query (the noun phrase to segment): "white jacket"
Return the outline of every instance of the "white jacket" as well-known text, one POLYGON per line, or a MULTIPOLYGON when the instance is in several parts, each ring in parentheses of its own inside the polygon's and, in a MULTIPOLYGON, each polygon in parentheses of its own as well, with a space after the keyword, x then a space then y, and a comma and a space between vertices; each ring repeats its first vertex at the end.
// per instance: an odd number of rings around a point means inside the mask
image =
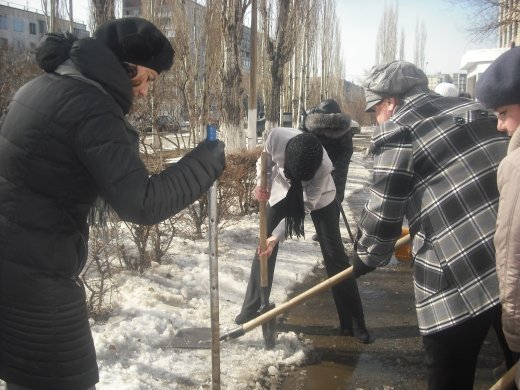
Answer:
MULTIPOLYGON (((301 134, 300 130, 290 128, 278 127, 271 130, 265 142, 264 150, 267 154, 267 186, 271 191, 268 203, 272 206, 284 199, 290 186, 288 181, 284 174, 285 151, 288 141, 295 136, 301 134)), ((310 181, 303 181, 302 184, 304 194, 304 205, 306 213, 323 208, 331 203, 335 198, 336 192, 334 183, 331 174, 333 166, 331 161, 324 148, 322 163, 318 170, 310 181)), ((284 225, 285 221, 282 221, 273 232, 273 236, 281 242, 285 239, 285 229, 284 225)), ((260 185, 261 165, 260 158, 257 162, 257 185, 260 185)))

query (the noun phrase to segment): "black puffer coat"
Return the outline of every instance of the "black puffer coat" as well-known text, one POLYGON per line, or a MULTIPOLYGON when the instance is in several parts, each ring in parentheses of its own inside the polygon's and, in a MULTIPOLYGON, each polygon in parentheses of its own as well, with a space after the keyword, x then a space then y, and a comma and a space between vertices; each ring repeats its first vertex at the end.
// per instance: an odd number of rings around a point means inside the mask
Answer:
POLYGON ((38 60, 49 72, 30 81, 16 93, 7 113, 2 119, 0 134, 0 379, 38 390, 79 390, 88 388, 99 380, 93 341, 89 328, 84 289, 76 279, 86 262, 88 234, 87 216, 95 199, 101 195, 124 220, 142 224, 153 224, 163 220, 189 205, 206 191, 223 170, 223 162, 214 157, 206 143, 202 143, 173 166, 151 177, 139 156, 137 135, 124 119, 132 103, 130 80, 114 54, 96 40, 87 38, 75 42, 70 53, 70 59, 56 69, 48 66, 63 52, 62 42, 48 41, 40 48, 38 60))
POLYGON ((302 130, 310 132, 317 136, 320 140, 328 155, 333 164, 332 176, 336 187, 336 197, 340 203, 343 201, 350 160, 353 153, 353 147, 352 134, 350 130, 351 118, 343 113, 325 113, 319 106, 314 109, 310 109, 304 120, 304 124, 302 130))

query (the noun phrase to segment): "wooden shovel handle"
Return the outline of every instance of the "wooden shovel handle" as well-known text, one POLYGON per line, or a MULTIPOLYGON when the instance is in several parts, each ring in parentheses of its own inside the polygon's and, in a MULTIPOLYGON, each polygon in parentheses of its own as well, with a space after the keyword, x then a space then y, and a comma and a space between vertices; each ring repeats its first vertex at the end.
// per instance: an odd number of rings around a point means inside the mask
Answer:
MULTIPOLYGON (((259 217, 260 221, 259 234, 259 243, 260 251, 263 252, 267 249, 267 234, 266 211, 266 201, 259 201, 259 217)), ((267 186, 267 155, 264 150, 261 154, 261 166, 260 187, 265 190, 267 186)), ((261 284, 261 287, 268 287, 268 277, 267 256, 263 255, 260 258, 261 284)))
POLYGON ((507 390, 512 389, 515 384, 515 378, 516 372, 519 368, 519 364, 518 362, 506 372, 490 389, 491 390, 507 390))
MULTIPOLYGON (((285 302, 249 321, 242 325, 242 329, 244 333, 256 327, 265 323, 280 314, 298 305, 321 292, 332 287, 349 277, 353 276, 353 268, 351 265, 350 267, 331 277, 325 280, 285 302)), ((406 235, 398 240, 395 245, 396 249, 406 244, 411 240, 410 235, 406 235)))

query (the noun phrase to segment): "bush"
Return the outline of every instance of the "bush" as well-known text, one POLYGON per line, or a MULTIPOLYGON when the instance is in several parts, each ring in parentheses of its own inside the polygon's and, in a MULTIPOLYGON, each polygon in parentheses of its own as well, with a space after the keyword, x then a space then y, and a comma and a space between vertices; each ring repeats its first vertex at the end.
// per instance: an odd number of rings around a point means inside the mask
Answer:
MULTIPOLYGON (((158 224, 150 226, 122 223, 112 211, 105 216, 105 223, 91 226, 90 235, 89 261, 81 276, 88 293, 88 306, 91 316, 102 316, 111 310, 113 297, 118 291, 112 276, 123 270, 144 273, 154 262, 161 263, 163 257, 171 247, 173 237, 182 237, 192 239, 203 238, 208 229, 208 203, 206 193, 201 198, 176 215, 158 224)), ((239 217, 251 213, 258 212, 258 203, 253 196, 253 190, 256 185, 256 163, 262 149, 258 148, 254 150, 245 150, 226 156, 226 169, 217 184, 217 211, 220 230, 230 225, 239 217)), ((159 159, 147 155, 144 160, 151 172, 160 170, 159 159)))

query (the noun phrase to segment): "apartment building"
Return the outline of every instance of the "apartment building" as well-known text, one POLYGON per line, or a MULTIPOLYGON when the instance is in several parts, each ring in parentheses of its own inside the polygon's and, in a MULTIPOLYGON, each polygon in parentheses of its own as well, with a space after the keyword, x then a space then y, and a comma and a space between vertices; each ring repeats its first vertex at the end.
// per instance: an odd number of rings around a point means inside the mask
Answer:
POLYGON ((437 86, 439 84, 443 82, 447 82, 452 83, 458 88, 459 92, 466 92, 466 83, 467 75, 464 73, 439 73, 427 75, 428 79, 428 85, 429 89, 433 91, 437 86))
MULTIPOLYGON (((12 6, 10 2, 9 5, 0 4, 0 47, 9 47, 15 49, 23 50, 35 48, 41 38, 48 30, 48 22, 46 16, 34 10, 30 10, 21 6, 12 6)), ((86 28, 86 25, 81 23, 74 23, 74 34, 80 38, 90 35, 86 28)), ((69 31, 70 27, 70 22, 63 19, 57 19, 55 31, 60 32, 69 31)))

